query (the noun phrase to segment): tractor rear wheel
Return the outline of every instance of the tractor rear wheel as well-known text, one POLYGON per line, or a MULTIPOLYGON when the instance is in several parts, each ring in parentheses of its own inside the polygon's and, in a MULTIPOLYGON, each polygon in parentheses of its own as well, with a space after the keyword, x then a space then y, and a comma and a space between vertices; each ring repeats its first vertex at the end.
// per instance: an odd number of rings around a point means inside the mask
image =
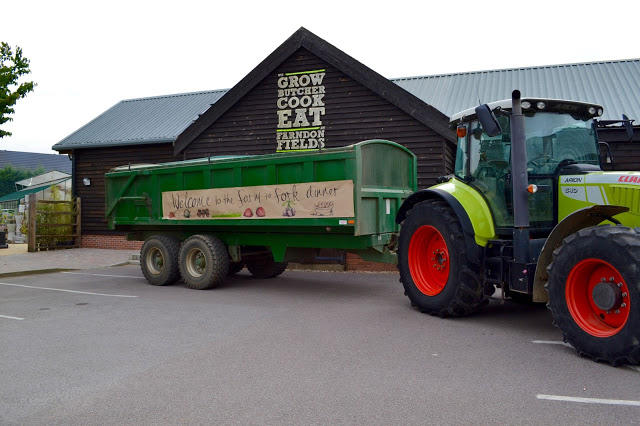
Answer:
POLYGON ((547 288, 549 295, 548 307, 552 312, 555 325, 562 331, 565 341, 571 344, 579 354, 588 356, 597 361, 605 361, 615 366, 623 363, 640 364, 640 228, 631 229, 623 226, 596 226, 583 229, 567 237, 553 255, 553 261, 548 269, 549 277, 547 288))
POLYGON ((229 266, 228 253, 223 242, 214 236, 206 235, 193 235, 183 242, 181 249, 179 261, 180 272, 185 283, 190 288, 200 290, 213 288, 220 284, 227 275, 229 266))
POLYGON ((157 235, 149 238, 145 241, 141 249, 140 262, 142 273, 150 284, 158 286, 162 286, 172 284, 180 279, 180 273, 178 263, 178 259, 180 247, 180 242, 175 238, 163 235, 157 235))
POLYGON ((398 251, 398 267, 402 284, 412 304, 422 312, 442 317, 468 315, 478 310, 489 301, 485 297, 482 282, 478 273, 478 266, 470 262, 467 257, 462 228, 457 217, 447 203, 441 200, 428 200, 417 204, 409 211, 400 231, 398 251))

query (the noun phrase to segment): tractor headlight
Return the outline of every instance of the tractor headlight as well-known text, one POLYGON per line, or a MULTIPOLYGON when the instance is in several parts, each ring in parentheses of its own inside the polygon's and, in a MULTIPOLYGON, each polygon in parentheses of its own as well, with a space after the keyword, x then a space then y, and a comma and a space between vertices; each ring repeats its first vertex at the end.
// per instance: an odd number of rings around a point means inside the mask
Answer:
POLYGON ((530 102, 526 101, 522 101, 521 103, 521 107, 524 109, 528 109, 532 107, 531 106, 530 102))
POLYGON ((589 107, 588 109, 588 113, 591 115, 596 115, 596 108, 594 107, 589 107))
POLYGON ((536 107, 540 110, 544 110, 546 107, 546 103, 541 101, 540 101, 536 103, 536 107))

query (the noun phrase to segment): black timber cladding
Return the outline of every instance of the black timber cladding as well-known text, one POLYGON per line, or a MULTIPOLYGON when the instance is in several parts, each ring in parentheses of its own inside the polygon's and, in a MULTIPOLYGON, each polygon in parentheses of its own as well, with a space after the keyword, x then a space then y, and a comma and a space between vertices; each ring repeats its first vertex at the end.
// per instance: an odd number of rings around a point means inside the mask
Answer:
POLYGON ((180 153, 198 136, 266 77, 301 48, 306 49, 372 91, 415 118, 441 135, 451 142, 455 141, 454 133, 448 128, 448 118, 439 111, 359 62, 302 27, 288 39, 235 86, 230 90, 177 138, 174 145, 176 153, 180 153))
POLYGON ((606 171, 636 171, 640 170, 640 126, 634 126, 633 139, 629 141, 626 131, 621 127, 617 127, 601 128, 597 130, 598 138, 601 143, 600 148, 600 160, 602 165, 602 169, 606 171), (607 158, 607 147, 614 161, 610 163, 611 157, 607 158))
POLYGON ((324 132, 324 143, 327 148, 344 146, 368 139, 387 139, 404 145, 418 156, 418 186, 424 187, 434 184, 436 178, 451 169, 449 152, 447 139, 402 110, 304 48, 300 48, 269 74, 264 79, 226 111, 187 146, 184 152, 186 158, 197 158, 212 155, 235 154, 265 154, 275 152, 277 147, 276 132, 278 121, 276 102, 278 98, 278 75, 322 69, 324 76, 322 83, 325 95, 321 98, 325 109, 322 121, 324 132))
POLYGON ((73 184, 74 195, 82 199, 81 221, 83 234, 115 234, 107 229, 107 221, 105 217, 105 173, 115 167, 129 164, 150 163, 158 163, 175 161, 171 144, 147 144, 149 145, 107 147, 101 148, 74 149, 73 153, 75 168, 73 184), (84 178, 90 178, 90 186, 85 186, 83 182, 84 178))

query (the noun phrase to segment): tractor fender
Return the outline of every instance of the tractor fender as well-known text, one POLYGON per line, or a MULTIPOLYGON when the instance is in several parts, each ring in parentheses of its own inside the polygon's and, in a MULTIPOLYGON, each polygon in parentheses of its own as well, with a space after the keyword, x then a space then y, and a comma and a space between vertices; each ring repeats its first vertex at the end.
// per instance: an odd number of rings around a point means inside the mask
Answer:
POLYGON ((539 256, 534 277, 533 302, 548 302, 548 296, 545 286, 548 280, 547 268, 553 260, 553 253, 562 243, 566 237, 582 229, 596 225, 618 214, 629 211, 628 207, 613 205, 596 205, 575 211, 566 217, 555 226, 546 241, 539 256))
POLYGON ((415 205, 423 201, 431 199, 441 199, 447 202, 457 217, 462 228, 463 232, 467 255, 469 261, 476 264, 480 264, 480 247, 476 244, 475 237, 475 233, 470 219, 461 203, 450 193, 438 188, 430 188, 415 192, 408 197, 403 203, 398 211, 395 221, 400 224, 405 220, 407 212, 415 205))

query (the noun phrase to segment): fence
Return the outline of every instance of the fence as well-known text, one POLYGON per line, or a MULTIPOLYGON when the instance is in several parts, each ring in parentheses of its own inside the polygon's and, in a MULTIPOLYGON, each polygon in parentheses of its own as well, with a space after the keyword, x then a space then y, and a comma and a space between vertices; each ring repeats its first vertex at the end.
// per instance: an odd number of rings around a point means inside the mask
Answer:
POLYGON ((29 194, 28 222, 28 251, 31 252, 79 247, 81 235, 81 201, 79 197, 72 201, 58 201, 36 200, 36 194, 29 194))

